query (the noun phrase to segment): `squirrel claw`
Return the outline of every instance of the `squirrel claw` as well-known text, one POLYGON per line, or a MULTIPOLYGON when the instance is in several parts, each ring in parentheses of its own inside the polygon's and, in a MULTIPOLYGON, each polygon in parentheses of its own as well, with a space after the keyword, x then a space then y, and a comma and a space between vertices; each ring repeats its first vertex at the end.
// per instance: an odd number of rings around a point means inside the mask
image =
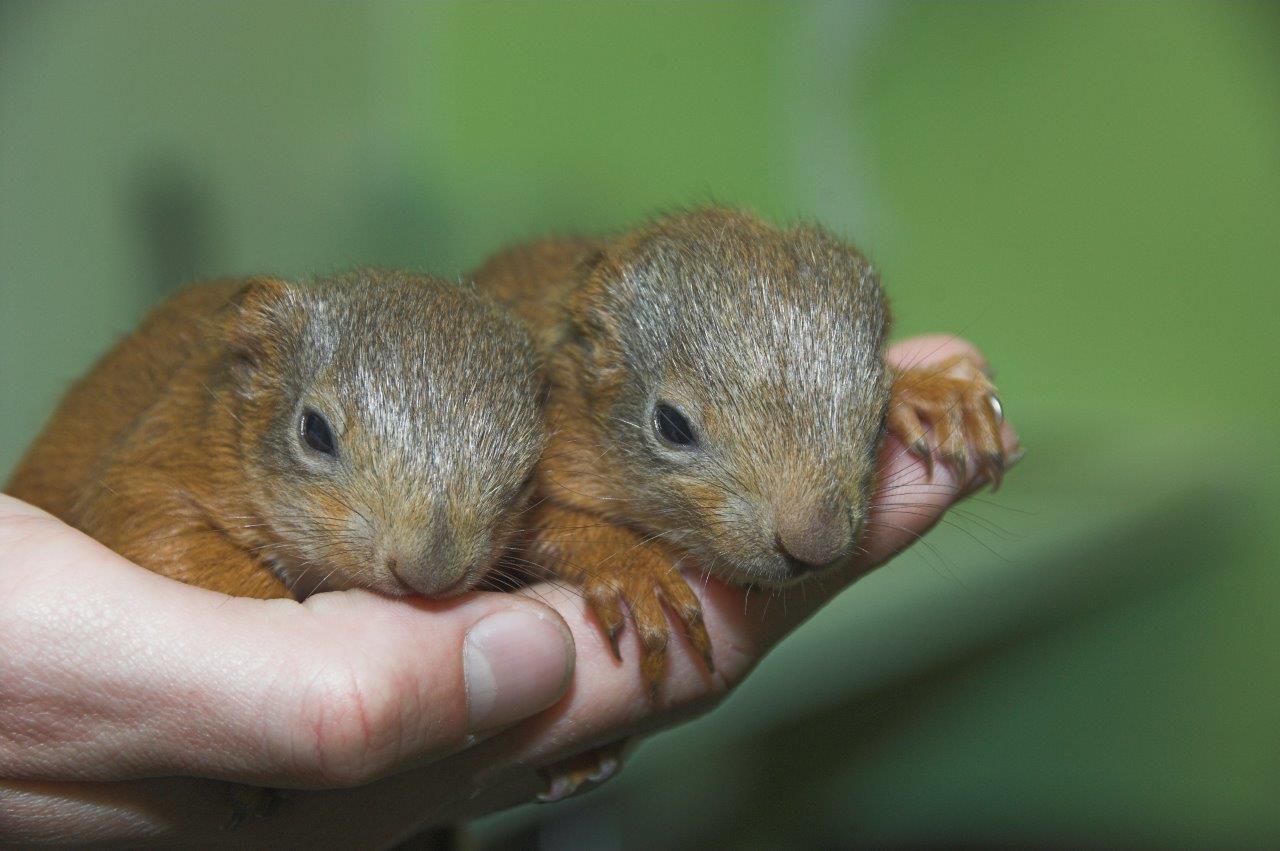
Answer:
POLYGON ((991 482, 991 489, 993 493, 999 490, 1003 480, 1003 477, 1006 466, 1005 457, 1000 453, 989 452, 984 455, 985 462, 983 466, 987 475, 991 482))
POLYGON ((587 580, 584 590, 589 610, 602 627, 614 658, 620 662, 622 658, 619 643, 619 636, 625 627, 625 620, 622 610, 622 595, 620 589, 616 583, 600 580, 587 580))
POLYGON ((716 669, 711 643, 704 624, 701 610, 699 609, 694 617, 684 620, 688 631, 687 636, 709 673, 715 673, 716 669))
POLYGON ((704 647, 698 647, 700 657, 708 671, 714 674, 716 671, 716 665, 709 645, 704 647))
POLYGON ((621 632, 621 625, 612 627, 606 629, 606 637, 612 653, 615 659, 621 663, 622 657, 618 639, 621 632))
POLYGON ((931 480, 933 476, 934 465, 932 451, 926 439, 922 436, 911 444, 908 450, 925 464, 927 478, 931 480))

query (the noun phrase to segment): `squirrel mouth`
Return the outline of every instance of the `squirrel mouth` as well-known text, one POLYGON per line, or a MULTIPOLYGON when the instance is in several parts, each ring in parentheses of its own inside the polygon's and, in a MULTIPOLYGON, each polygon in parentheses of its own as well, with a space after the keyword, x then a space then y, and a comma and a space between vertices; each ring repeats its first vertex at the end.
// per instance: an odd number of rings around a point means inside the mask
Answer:
POLYGON ((426 591, 417 588, 399 573, 399 562, 395 559, 388 559, 386 565, 389 577, 395 588, 384 592, 398 596, 417 596, 438 600, 459 596, 470 590, 472 586, 470 571, 466 571, 455 580, 443 588, 426 591))
POLYGON ((786 553, 781 554, 789 570, 789 580, 797 580, 812 572, 818 572, 826 569, 829 565, 813 565, 800 560, 786 553))
POLYGON ((421 593, 412 587, 398 572, 398 562, 395 558, 387 560, 386 565, 389 577, 394 586, 386 592, 398 596, 421 596, 421 593))

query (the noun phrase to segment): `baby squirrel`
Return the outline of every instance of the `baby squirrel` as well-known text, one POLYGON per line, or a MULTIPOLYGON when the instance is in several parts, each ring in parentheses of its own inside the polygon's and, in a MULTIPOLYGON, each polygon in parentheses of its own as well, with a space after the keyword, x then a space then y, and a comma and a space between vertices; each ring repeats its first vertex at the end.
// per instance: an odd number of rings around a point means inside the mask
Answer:
POLYGON ((848 562, 855 555, 877 484, 877 458, 885 430, 891 431, 931 466, 935 456, 959 469, 973 456, 990 482, 998 485, 1005 461, 992 385, 977 365, 959 358, 925 369, 893 370, 883 361, 890 316, 877 274, 861 253, 814 224, 779 229, 743 211, 713 207, 670 215, 611 239, 550 239, 501 251, 475 273, 476 282, 524 318, 547 366, 549 446, 537 473, 538 491, 526 545, 529 557, 551 573, 580 586, 616 651, 626 604, 642 641, 642 675, 653 694, 664 670, 669 628, 663 606, 674 612, 710 668, 712 655, 698 600, 677 568, 684 563, 735 584, 781 586, 848 562))
POLYGON ((304 285, 271 278, 218 281, 191 286, 159 306, 72 388, 14 473, 6 491, 45 509, 144 567, 191 584, 243 597, 303 597, 317 590, 363 587, 392 595, 454 596, 476 586, 509 542, 532 487, 531 473, 546 440, 533 349, 518 320, 474 289, 408 273, 365 270, 304 285))

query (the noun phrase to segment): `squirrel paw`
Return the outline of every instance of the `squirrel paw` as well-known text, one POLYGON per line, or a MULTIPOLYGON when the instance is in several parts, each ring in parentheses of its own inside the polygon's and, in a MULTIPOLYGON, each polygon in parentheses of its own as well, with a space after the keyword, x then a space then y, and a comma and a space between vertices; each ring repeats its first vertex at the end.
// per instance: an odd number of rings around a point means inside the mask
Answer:
POLYGON ((620 771, 624 759, 630 750, 632 740, 627 739, 583 753, 542 769, 539 773, 547 785, 545 791, 537 795, 537 801, 544 803, 556 802, 572 796, 583 790, 584 785, 595 788, 617 775, 620 771))
POLYGON ((629 610, 641 644, 641 673, 651 699, 655 698, 666 667, 666 654, 671 632, 668 609, 683 626, 685 633, 709 670, 714 671, 711 642, 703 620, 701 605, 676 564, 672 563, 665 551, 641 547, 619 556, 626 561, 625 569, 606 571, 585 580, 584 590, 589 607, 606 632, 616 658, 621 659, 617 638, 624 626, 623 603, 629 610))
POLYGON ((1001 435, 1002 409, 994 388, 982 366, 970 358, 958 354, 938 364, 899 370, 894 376, 886 428, 901 439, 911 452, 923 460, 930 475, 936 458, 951 467, 961 479, 965 478, 971 458, 980 472, 998 490, 1007 462, 1001 435), (928 423, 934 439, 929 440, 924 423, 928 423))

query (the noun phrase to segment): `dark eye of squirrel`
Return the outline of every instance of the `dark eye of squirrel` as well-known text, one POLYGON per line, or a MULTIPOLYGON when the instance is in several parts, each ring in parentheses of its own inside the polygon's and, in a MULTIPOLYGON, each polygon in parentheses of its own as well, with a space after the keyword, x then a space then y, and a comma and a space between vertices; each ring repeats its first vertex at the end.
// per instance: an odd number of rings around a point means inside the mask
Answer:
POLYGON ((306 410, 303 415, 301 423, 301 437, 305 444, 314 451, 331 456, 336 455, 336 447, 330 426, 322 415, 312 410, 306 410))
POLYGON ((662 439, 669 444, 679 447, 693 447, 697 441, 693 428, 686 417, 677 408, 665 403, 659 403, 656 407, 654 417, 654 427, 662 439))

